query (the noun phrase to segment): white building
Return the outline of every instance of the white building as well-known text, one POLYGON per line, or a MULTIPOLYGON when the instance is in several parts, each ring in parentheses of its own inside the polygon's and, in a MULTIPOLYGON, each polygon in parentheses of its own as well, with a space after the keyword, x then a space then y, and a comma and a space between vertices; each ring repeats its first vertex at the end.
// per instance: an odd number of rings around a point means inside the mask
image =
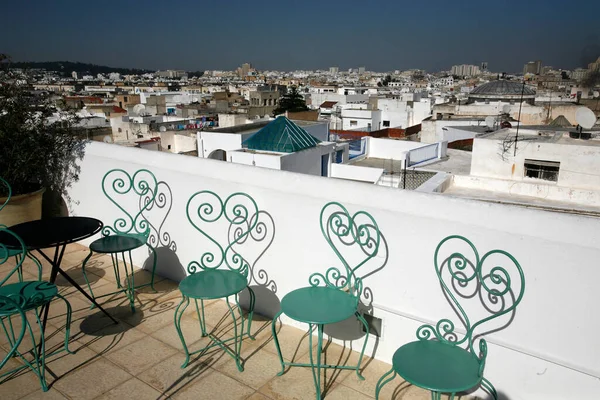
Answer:
POLYGON ((330 165, 335 160, 336 144, 328 141, 329 132, 327 122, 291 121, 284 116, 280 116, 274 120, 207 131, 198 132, 198 157, 207 158, 236 163, 323 176, 329 176, 330 165))
POLYGON ((461 77, 466 76, 470 77, 471 76, 475 76, 480 75, 480 67, 476 65, 468 65, 464 64, 462 65, 456 65, 452 66, 451 71, 452 75, 456 75, 461 77))

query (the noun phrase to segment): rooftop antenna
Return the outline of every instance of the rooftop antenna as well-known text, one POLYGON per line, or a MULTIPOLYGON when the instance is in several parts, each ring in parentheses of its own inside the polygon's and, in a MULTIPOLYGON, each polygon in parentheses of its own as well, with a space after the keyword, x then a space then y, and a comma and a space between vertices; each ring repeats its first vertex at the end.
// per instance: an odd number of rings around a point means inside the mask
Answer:
POLYGON ((596 116, 592 110, 586 107, 579 107, 576 111, 575 118, 577 123, 580 127, 580 131, 583 129, 591 129, 595 124, 597 119, 596 116))
POLYGON ((523 101, 524 92, 525 88, 525 75, 523 78, 522 89, 519 107, 518 122, 515 139, 514 156, 515 158, 516 156, 518 139, 518 135, 519 129, 521 122, 521 113, 523 101))

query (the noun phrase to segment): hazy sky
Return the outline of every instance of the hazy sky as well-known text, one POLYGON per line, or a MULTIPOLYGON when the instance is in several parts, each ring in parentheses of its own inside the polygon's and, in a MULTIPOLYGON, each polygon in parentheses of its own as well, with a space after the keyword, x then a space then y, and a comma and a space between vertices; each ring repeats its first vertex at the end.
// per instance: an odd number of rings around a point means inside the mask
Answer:
POLYGON ((454 64, 488 62, 491 71, 521 72, 524 62, 538 59, 557 68, 577 68, 600 56, 600 0, 561 0, 478 0, 426 0, 299 1, 177 0, 124 0, 109 2, 58 0, 1 0, 0 53, 10 54, 14 61, 77 61, 121 67, 198 70, 215 69, 231 70, 244 62, 251 62, 257 69, 324 69, 335 65, 343 69, 365 66, 367 70, 384 71, 399 69, 422 68, 432 72, 448 69, 454 64))

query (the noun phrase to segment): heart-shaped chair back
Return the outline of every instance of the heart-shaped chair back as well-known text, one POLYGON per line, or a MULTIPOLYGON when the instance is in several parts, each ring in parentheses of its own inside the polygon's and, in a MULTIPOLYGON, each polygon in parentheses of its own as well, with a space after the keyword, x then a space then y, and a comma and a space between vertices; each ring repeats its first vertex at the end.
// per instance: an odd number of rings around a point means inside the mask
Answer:
POLYGON ((188 264, 187 270, 191 275, 201 269, 216 269, 224 265, 228 268, 247 276, 249 268, 249 263, 236 249, 236 245, 245 241, 247 237, 257 226, 259 209, 254 199, 246 193, 237 192, 230 195, 223 201, 220 196, 211 191, 204 190, 196 193, 189 198, 186 208, 186 213, 189 221, 208 241, 207 246, 203 251, 198 261, 194 260, 188 264), (213 224, 214 228, 209 232, 209 224, 213 224), (215 234, 221 236, 220 241, 215 234), (233 238, 227 237, 233 234, 233 238))
POLYGON ((150 232, 150 227, 147 220, 143 217, 143 212, 153 205, 157 190, 157 181, 153 173, 146 169, 137 170, 133 175, 122 169, 112 169, 105 174, 102 181, 102 190, 105 195, 121 212, 121 216, 115 220, 113 225, 105 225, 102 232, 106 236, 114 234, 131 234, 148 236, 150 232), (143 198, 143 203, 141 207, 139 206, 140 198, 143 198))
POLYGON ((337 202, 329 202, 322 209, 320 215, 320 224, 322 233, 325 239, 344 266, 344 272, 334 267, 328 269, 325 275, 313 274, 310 280, 312 285, 317 277, 329 286, 347 290, 358 298, 362 292, 362 279, 358 277, 356 271, 364 266, 378 254, 382 240, 382 235, 374 218, 368 213, 364 211, 358 211, 351 215, 343 205, 337 202))

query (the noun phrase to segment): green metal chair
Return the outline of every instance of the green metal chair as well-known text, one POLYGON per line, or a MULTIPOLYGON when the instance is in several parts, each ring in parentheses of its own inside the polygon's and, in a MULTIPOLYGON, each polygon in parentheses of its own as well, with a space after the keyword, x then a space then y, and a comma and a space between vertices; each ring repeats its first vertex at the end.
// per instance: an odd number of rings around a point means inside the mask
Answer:
POLYGON ((253 198, 244 193, 233 193, 223 201, 217 194, 211 191, 201 191, 194 194, 187 203, 186 212, 189 222, 207 239, 208 247, 203 252, 198 261, 191 261, 187 268, 189 275, 180 282, 179 288, 183 296, 175 311, 174 322, 186 356, 182 369, 188 366, 191 356, 198 353, 203 354, 212 347, 219 346, 235 360, 239 372, 244 371, 240 355, 243 337, 246 333, 252 340, 251 328, 255 299, 255 295, 249 284, 249 262, 233 247, 244 242, 246 237, 256 228, 259 217, 258 207, 253 198), (222 340, 206 330, 204 307, 204 300, 224 298, 233 321, 233 337, 222 340), (181 329, 181 319, 190 302, 190 298, 194 300, 202 337, 208 336, 211 340, 211 344, 199 350, 190 352, 181 329), (228 246, 223 246, 204 230, 204 226, 213 223, 221 226, 228 237, 228 246), (239 302, 239 295, 244 289, 248 290, 250 297, 247 331, 244 331, 244 323, 243 312, 239 302), (232 297, 240 315, 240 324, 239 331, 237 319, 229 299, 232 297), (226 345, 233 341, 233 350, 226 345))
POLYGON ((148 169, 140 169, 132 175, 121 169, 112 169, 105 174, 102 181, 102 190, 105 195, 124 215, 116 219, 113 225, 105 225, 102 231, 103 237, 92 242, 89 247, 90 251, 82 265, 83 274, 92 297, 96 300, 87 276, 86 265, 93 253, 110 254, 117 283, 117 291, 98 296, 98 298, 112 295, 123 292, 128 298, 132 312, 135 312, 135 290, 149 285, 153 291, 157 256, 155 248, 147 241, 151 232, 150 225, 142 213, 154 205, 158 184, 154 175, 148 169), (146 245, 153 254, 153 262, 150 282, 140 285, 135 285, 133 264, 131 255, 131 251, 146 245), (119 253, 120 254, 125 273, 124 287, 121 280, 119 261, 119 253), (139 211, 132 213, 128 212, 132 204, 138 205, 139 211), (129 207, 119 201, 128 201, 129 207), (128 266, 126 254, 128 254, 129 262, 128 266))
POLYGON ((442 393, 448 393, 451 400, 458 393, 472 390, 481 387, 487 391, 497 400, 498 396, 495 387, 483 376, 487 355, 487 342, 482 336, 487 333, 500 330, 509 325, 514 317, 515 311, 523 296, 525 288, 525 279, 520 265, 513 256, 502 250, 490 250, 481 259, 474 245, 463 236, 453 235, 447 237, 440 242, 435 251, 434 262, 436 272, 445 296, 464 325, 465 333, 455 331, 455 324, 449 319, 441 319, 435 326, 427 324, 421 326, 417 331, 418 340, 400 347, 393 356, 392 369, 382 376, 376 385, 376 398, 378 400, 382 387, 399 375, 407 382, 430 391, 432 399, 441 399, 442 393), (478 304, 483 307, 478 316, 485 316, 472 324, 465 310, 467 303, 461 304, 458 297, 465 300, 478 298, 478 304), (505 315, 499 325, 482 330, 481 325, 505 315), (474 257, 470 259, 464 255, 472 253, 474 257), (511 277, 509 270, 516 273, 511 277))
MULTIPOLYGON (((20 274, 18 283, 7 283, 10 278, 21 269, 22 263, 27 252, 27 248, 20 238, 4 226, 0 225, 0 235, 2 239, 0 246, 0 266, 15 256, 15 249, 19 250, 20 254, 15 265, 4 278, 0 279, 0 324, 8 342, 9 349, 7 354, 0 362, 0 379, 25 368, 30 368, 39 379, 43 392, 48 390, 45 377, 45 363, 47 356, 45 350, 45 331, 40 332, 39 344, 36 340, 31 324, 26 315, 27 311, 32 311, 38 326, 42 327, 39 308, 46 306, 55 298, 60 298, 65 302, 67 309, 67 316, 65 330, 64 348, 58 350, 52 354, 62 351, 66 351, 72 354, 68 347, 70 331, 71 315, 71 307, 68 301, 58 293, 57 285, 42 281, 23 281, 20 274), (6 372, 1 371, 10 358, 17 356, 22 360, 23 365, 6 372), (28 332, 32 346, 25 354, 19 348, 28 332), (32 360, 26 358, 27 353, 33 356, 32 360), (10 246, 5 244, 10 242, 10 246)), ((38 262, 38 268, 41 275, 41 266, 38 262)))
MULTIPOLYGON (((15 262, 20 265, 16 271, 18 278, 19 282, 23 282, 23 267, 22 263, 19 259, 23 254, 21 249, 5 248, 5 256, 10 257, 15 257, 15 262)), ((7 205, 10 200, 12 196, 12 189, 10 185, 7 181, 0 177, 0 194, 5 193, 6 197, 4 203, 0 204, 0 212, 7 205)), ((42 271, 41 264, 37 258, 32 254, 28 250, 25 255, 32 260, 37 268, 38 280, 41 280, 42 276, 42 271)))
POLYGON ((283 375, 286 366, 311 367, 316 391, 316 398, 321 399, 321 368, 348 369, 355 370, 358 378, 365 380, 359 371, 369 335, 369 326, 358 309, 363 287, 362 279, 356 275, 356 271, 377 255, 382 241, 382 237, 376 222, 371 215, 364 211, 359 211, 351 215, 344 206, 336 202, 329 202, 322 208, 320 215, 320 222, 322 234, 343 265, 343 272, 333 266, 324 273, 314 273, 309 278, 310 286, 292 291, 281 299, 281 311, 273 318, 272 331, 282 368, 278 375, 283 375), (321 364, 321 357, 324 325, 337 323, 355 317, 361 322, 366 333, 360 356, 356 366, 327 365, 321 364), (294 320, 309 324, 309 351, 310 363, 284 362, 276 330, 276 323, 282 313, 294 320), (313 359, 312 349, 313 337, 312 333, 316 326, 317 332, 316 364, 313 359), (350 252, 361 260, 351 266, 347 259, 350 252))

